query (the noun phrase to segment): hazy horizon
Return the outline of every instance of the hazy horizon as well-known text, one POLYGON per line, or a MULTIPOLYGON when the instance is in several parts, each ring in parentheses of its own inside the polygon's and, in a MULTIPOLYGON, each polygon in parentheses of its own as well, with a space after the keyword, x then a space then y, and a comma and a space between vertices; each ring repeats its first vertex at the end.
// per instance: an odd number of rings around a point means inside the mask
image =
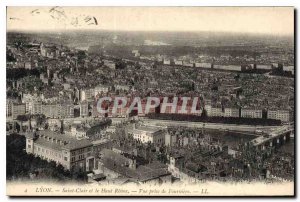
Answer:
POLYGON ((7 31, 16 32, 57 32, 80 31, 100 31, 123 32, 190 32, 195 33, 199 32, 250 35, 286 36, 290 37, 294 36, 294 8, 290 7, 7 7, 7 31))
POLYGON ((56 34, 72 32, 73 33, 84 33, 109 32, 114 33, 112 32, 119 33, 181 33, 202 34, 206 34, 204 33, 215 35, 229 35, 233 36, 237 35, 242 36, 260 36, 264 37, 269 36, 271 37, 294 38, 294 34, 280 35, 276 35, 269 33, 249 33, 245 32, 215 31, 178 31, 158 30, 154 31, 140 30, 121 30, 101 29, 90 29, 84 30, 76 29, 72 29, 64 30, 66 29, 48 30, 30 30, 14 29, 8 30, 7 28, 7 33, 14 33, 43 34, 51 33, 56 34))

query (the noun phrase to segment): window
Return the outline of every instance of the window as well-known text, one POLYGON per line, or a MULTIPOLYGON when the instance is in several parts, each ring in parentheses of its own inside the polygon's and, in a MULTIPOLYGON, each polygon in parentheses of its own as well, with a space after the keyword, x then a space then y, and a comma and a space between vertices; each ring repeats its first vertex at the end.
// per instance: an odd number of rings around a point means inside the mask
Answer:
POLYGON ((68 158, 66 157, 63 158, 65 159, 63 160, 68 161, 68 158))
POLYGON ((85 159, 84 158, 84 154, 80 154, 82 155, 79 155, 79 160, 85 159))
POLYGON ((28 144, 28 148, 31 148, 31 145, 28 144))

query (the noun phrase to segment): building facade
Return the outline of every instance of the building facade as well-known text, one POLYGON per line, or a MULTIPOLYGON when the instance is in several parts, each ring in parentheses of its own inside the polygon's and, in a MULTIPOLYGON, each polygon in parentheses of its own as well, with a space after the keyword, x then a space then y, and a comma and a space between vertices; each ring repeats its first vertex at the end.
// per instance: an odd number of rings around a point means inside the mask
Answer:
POLYGON ((26 134, 26 153, 32 154, 48 161, 53 161, 57 163, 62 165, 65 169, 70 170, 78 169, 81 170, 86 170, 87 159, 93 158, 93 145, 91 141, 85 139, 81 140, 54 132, 49 130, 39 131, 34 133, 30 133, 26 134))
POLYGON ((262 118, 262 110, 256 109, 241 109, 241 117, 246 118, 262 118))
POLYGON ((134 127, 133 129, 128 131, 128 133, 133 135, 133 138, 142 142, 143 143, 151 143, 157 145, 164 145, 165 143, 165 135, 164 131, 160 128, 147 126, 141 126, 143 127, 136 128, 134 127))

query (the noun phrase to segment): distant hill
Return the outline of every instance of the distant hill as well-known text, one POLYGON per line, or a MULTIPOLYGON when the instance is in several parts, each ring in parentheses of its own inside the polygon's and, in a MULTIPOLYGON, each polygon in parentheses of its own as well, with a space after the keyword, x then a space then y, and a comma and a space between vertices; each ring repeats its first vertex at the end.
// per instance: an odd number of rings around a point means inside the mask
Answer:
POLYGON ((214 46, 218 47, 223 46, 259 46, 263 47, 267 46, 272 47, 280 47, 293 49, 294 43, 293 37, 284 37, 264 35, 242 34, 238 33, 192 32, 136 32, 138 31, 133 32, 101 30, 93 31, 80 31, 70 30, 72 31, 56 32, 7 32, 7 44, 20 40, 25 41, 33 41, 33 40, 51 43, 51 42, 61 44, 68 45, 72 47, 82 47, 100 45, 116 44, 121 45, 140 46, 145 44, 145 40, 158 41, 165 44, 169 44, 175 46, 180 46, 203 47, 214 46))

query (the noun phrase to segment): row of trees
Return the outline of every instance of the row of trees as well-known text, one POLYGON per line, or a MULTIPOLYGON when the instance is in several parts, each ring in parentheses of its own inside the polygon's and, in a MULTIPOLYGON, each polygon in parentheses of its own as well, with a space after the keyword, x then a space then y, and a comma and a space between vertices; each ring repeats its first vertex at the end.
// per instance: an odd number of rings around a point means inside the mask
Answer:
POLYGON ((204 113, 200 116, 193 115, 179 114, 161 114, 155 113, 147 114, 146 116, 151 119, 169 120, 180 121, 203 122, 210 123, 217 123, 236 124, 257 125, 280 125, 282 121, 278 120, 271 119, 255 118, 234 117, 209 117, 204 113))
POLYGON ((6 72, 6 78, 8 79, 17 80, 24 77, 33 75, 34 76, 40 77, 39 76, 41 72, 37 69, 33 69, 31 70, 22 68, 8 69, 7 67, 6 72))

